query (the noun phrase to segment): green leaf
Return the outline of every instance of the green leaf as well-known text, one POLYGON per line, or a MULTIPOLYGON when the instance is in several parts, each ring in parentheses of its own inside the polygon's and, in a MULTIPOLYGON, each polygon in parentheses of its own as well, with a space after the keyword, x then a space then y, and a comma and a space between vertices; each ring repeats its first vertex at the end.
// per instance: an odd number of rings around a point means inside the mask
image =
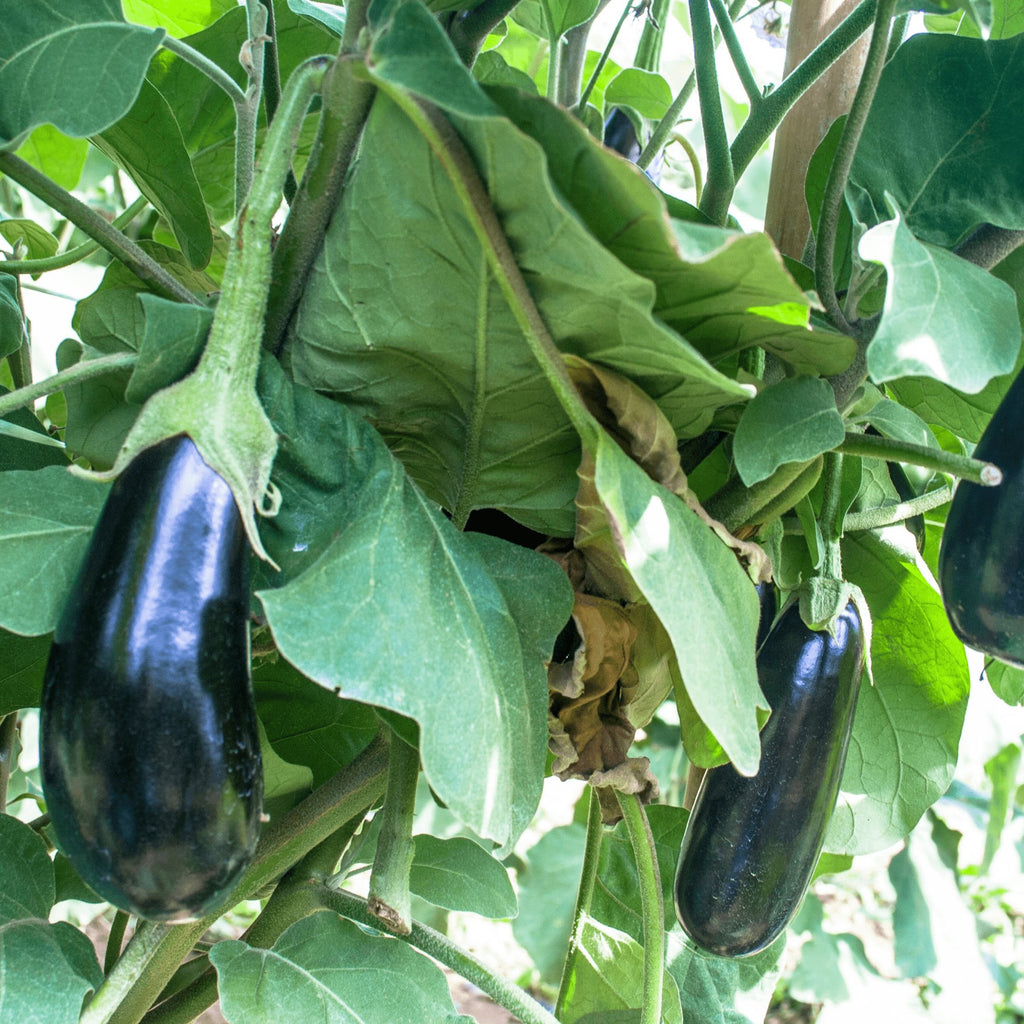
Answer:
POLYGON ((13 140, 40 124, 50 123, 70 136, 81 137, 97 134, 118 120, 134 103, 151 58, 159 46, 165 32, 127 24, 124 20, 119 0, 77 0, 73 6, 53 0, 39 0, 29 5, 16 0, 5 0, 0 6, 0 21, 5 27, 0 39, 0 142, 13 140))
MULTIPOLYGON (((379 97, 366 127, 357 164, 310 277, 288 341, 288 362, 297 380, 344 399, 372 421, 430 499, 453 511, 496 507, 535 529, 563 536, 572 534, 574 474, 579 461, 578 440, 529 350, 516 317, 494 279, 460 197, 419 132, 394 104, 379 97), (381 301, 381 280, 388 280, 387 301, 381 301)), ((545 321, 560 347, 628 375, 659 403, 678 432, 700 433, 718 405, 746 398, 746 390, 719 372, 653 315, 653 285, 627 269, 591 235, 551 184, 543 151, 496 112, 421 6, 409 3, 398 10, 385 53, 374 52, 374 73, 415 84, 448 111, 471 151, 545 321)))
POLYGON ((0 492, 5 496, 0 511, 0 559, 5 571, 0 576, 0 626, 12 632, 32 636, 50 633, 55 627, 109 489, 107 485, 79 478, 59 467, 48 467, 34 472, 16 471, 0 474, 0 492))
POLYGON ((294 13, 316 20, 338 36, 343 35, 345 22, 345 6, 330 3, 312 2, 312 0, 288 0, 288 6, 294 13))
POLYGON ((514 938, 530 957, 534 966, 543 980, 554 985, 558 984, 570 934, 576 894, 581 874, 586 836, 586 829, 580 823, 555 827, 544 833, 525 853, 526 864, 516 873, 519 895, 519 914, 512 923, 514 938))
POLYGON ((181 38, 197 32, 213 24, 223 15, 237 6, 235 0, 122 0, 126 20, 137 24, 164 28, 172 37, 181 38))
POLYGON ((833 389, 824 379, 802 376, 782 380, 761 390, 745 407, 739 421, 734 437, 734 458, 737 471, 744 484, 750 486, 771 476, 778 467, 788 462, 806 462, 840 444, 845 434, 843 420, 836 407, 833 389))
POLYGON ((141 191, 170 225, 178 244, 192 267, 200 268, 208 265, 213 249, 213 235, 203 196, 174 113, 167 100, 154 85, 145 80, 134 104, 117 122, 91 139, 97 148, 126 171, 141 191))
MULTIPOLYGON (((855 347, 850 338, 809 329, 809 308, 806 297, 790 276, 768 236, 667 218, 664 198, 637 168, 599 145, 574 117, 544 100, 497 88, 489 93, 516 125, 543 145, 552 182, 586 224, 592 235, 625 265, 651 282, 656 290, 653 315, 670 326, 713 363, 754 344, 764 347, 800 372, 830 374, 841 372, 852 360, 855 347)), ((670 413, 674 403, 665 396, 668 380, 643 389, 657 398, 678 429, 688 435, 701 432, 670 413)))
POLYGON ((54 872, 44 840, 26 824, 6 814, 0 814, 0 925, 26 918, 46 918, 54 902, 55 896, 54 872))
POLYGON ((602 430, 595 455, 595 481, 627 569, 669 634, 687 693, 695 709, 741 774, 754 774, 760 759, 757 708, 768 709, 757 682, 754 645, 759 605, 749 579, 730 549, 682 501, 656 483, 602 430))
MULTIPOLYGON (((639 882, 631 844, 624 822, 619 822, 614 829, 605 832, 602 842, 596 887, 590 913, 597 920, 642 942, 643 934, 639 882)), ((680 848, 689 813, 680 807, 654 804, 645 809, 655 845, 661 882, 666 930, 674 925, 674 882, 680 848)))
POLYGON ((994 660, 986 666, 985 674, 995 694, 1008 705, 1024 705, 1024 671, 994 660))
POLYGON ((605 92, 605 103, 610 106, 619 106, 630 107, 646 119, 659 120, 665 115, 674 98, 671 87, 661 75, 638 68, 625 69, 609 83, 605 92))
MULTIPOLYGON (((68 462, 62 443, 50 435, 32 410, 24 408, 13 412, 0 421, 0 472, 12 470, 34 470, 49 465, 67 466, 68 462)), ((6 388, 0 387, 0 395, 9 393, 6 388)))
POLYGON ((67 190, 72 190, 78 185, 89 150, 89 142, 85 139, 73 139, 49 124, 42 124, 35 128, 16 151, 17 155, 67 190))
POLYGON ((127 402, 141 405, 154 393, 182 378, 194 368, 201 355, 213 316, 213 311, 197 305, 175 302, 147 293, 140 293, 138 297, 143 309, 143 330, 139 351, 139 360, 133 369, 125 394, 127 402))
MULTIPOLYGON (((605 1020, 603 1014, 641 1008, 643 998, 643 947, 629 936, 597 921, 588 919, 584 925, 571 985, 562 1020, 565 1024, 582 1024, 587 1020, 605 1020)), ((683 1024, 679 993, 673 976, 666 970, 664 981, 662 1013, 660 1020, 665 1024, 683 1024)))
POLYGON ((5 982, 0 988, 0 1020, 31 1022, 35 1024, 76 1024, 85 998, 99 987, 103 976, 90 942, 84 934, 65 922, 50 924, 43 920, 20 920, 0 925, 0 976, 5 982))
MULTIPOLYGON (((532 641, 545 631, 547 651, 569 614, 570 587, 562 571, 544 556, 506 544, 505 557, 514 561, 518 595, 511 608, 482 553, 481 542, 459 533, 413 485, 373 429, 349 409, 296 387, 293 393, 306 411, 293 421, 301 424, 306 450, 286 449, 278 458, 274 476, 283 496, 282 513, 263 530, 272 557, 280 553, 285 585, 258 591, 279 649, 302 673, 330 688, 340 687, 345 696, 397 711, 420 722, 423 768, 434 789, 461 819, 478 834, 504 844, 516 839, 536 809, 543 773, 545 737, 546 678, 541 657, 523 648, 514 611, 525 616, 525 637, 532 641), (308 474, 319 472, 326 452, 329 477, 308 474)), ((266 405, 278 431, 289 400, 287 391, 266 405)), ((514 574, 502 570, 503 583, 514 574)))
POLYGON ((935 967, 937 960, 930 927, 930 913, 927 894, 923 891, 918 874, 911 859, 909 846, 905 846, 889 863, 888 876, 897 897, 893 911, 893 928, 895 965, 905 977, 924 977, 935 967))
POLYGON ((874 684, 862 683, 839 801, 824 846, 829 852, 856 854, 880 850, 907 835, 925 811, 945 792, 953 777, 970 682, 963 646, 952 633, 939 593, 923 573, 918 555, 887 545, 869 533, 847 537, 843 545, 843 567, 850 581, 860 586, 872 611, 872 660, 874 684))
POLYGON ((35 707, 39 705, 44 672, 51 643, 51 636, 25 637, 0 629, 0 716, 25 708, 35 707))
POLYGON ((1005 746, 985 763, 985 772, 992 786, 992 793, 989 809, 989 818, 986 831, 984 852, 980 868, 982 874, 989 870, 1001 843, 1005 827, 1014 814, 1014 801, 1017 788, 1017 780, 1022 754, 1020 743, 1012 743, 1005 746))
POLYGON ((899 440, 924 446, 939 448, 938 442, 933 432, 919 415, 898 402, 883 397, 862 417, 857 418, 869 423, 884 436, 899 440))
POLYGON ((443 839, 427 834, 415 835, 415 853, 410 876, 410 891, 435 905, 456 911, 470 911, 492 919, 511 919, 517 914, 517 899, 507 872, 503 865, 470 839, 462 837, 443 839))
POLYGON ((376 722, 372 708, 354 701, 344 700, 305 677, 285 661, 279 659, 259 666, 252 672, 259 716, 265 727, 269 741, 280 756, 290 763, 308 766, 312 770, 314 787, 320 785, 354 759, 366 746, 376 733, 376 722))
POLYGON ((259 721, 260 744, 262 757, 264 782, 263 813, 269 817, 270 821, 274 821, 289 810, 300 800, 311 792, 314 775, 308 766, 288 762, 279 755, 270 743, 263 723, 259 721))
POLYGON ((923 33, 906 40, 885 68, 858 146, 850 181, 868 194, 857 201, 857 215, 868 225, 890 220, 885 193, 890 193, 915 237, 949 248, 980 224, 991 223, 1010 228, 1024 228, 1024 138, 1019 131, 1019 101, 1024 65, 1024 40, 988 41, 923 33), (957 81, 955 95, 947 86, 957 81))
POLYGON ((1010 287, 987 272, 943 250, 917 241, 900 215, 871 229, 860 239, 860 256, 886 266, 888 280, 882 318, 867 350, 867 366, 873 380, 881 382, 907 376, 929 376, 963 391, 978 392, 992 378, 1012 371, 1020 348, 1021 332, 1014 293, 1010 287))
POLYGON ((7 274, 0 273, 0 359, 18 350, 26 338, 24 320, 18 298, 18 283, 16 278, 7 274))
POLYGON ((553 44, 569 30, 590 20, 600 7, 600 0, 541 0, 545 10, 549 36, 549 41, 553 44))
POLYGON ((288 927, 270 950, 249 948, 244 942, 233 940, 217 942, 208 955, 217 972, 222 1012, 230 1024, 306 1024, 313 1020, 327 1024, 422 1024, 427 1021, 450 1024, 458 1019, 442 972, 430 961, 397 939, 371 936, 352 923, 330 912, 317 912, 288 927))
POLYGON ((13 248, 19 242, 24 245, 25 252, 21 259, 35 259, 53 256, 59 248, 59 242, 51 233, 31 220, 23 219, 0 220, 0 234, 13 248))
POLYGON ((765 1019, 780 971, 778 962, 785 946, 785 939, 781 937, 764 951, 753 956, 741 959, 725 958, 706 953, 693 946, 677 926, 666 934, 666 963, 681 995, 684 1021, 729 1022, 760 1021, 765 1019))

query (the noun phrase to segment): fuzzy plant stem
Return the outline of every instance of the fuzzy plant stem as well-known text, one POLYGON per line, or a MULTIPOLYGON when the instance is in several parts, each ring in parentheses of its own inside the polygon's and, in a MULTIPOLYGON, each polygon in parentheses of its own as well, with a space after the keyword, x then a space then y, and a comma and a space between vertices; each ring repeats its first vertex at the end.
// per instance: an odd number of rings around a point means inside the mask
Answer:
MULTIPOLYGON (((485 965, 437 931, 415 922, 408 936, 396 936, 395 941, 403 941, 424 953, 473 984, 524 1024, 559 1024, 556 1018, 517 986, 500 979, 485 965)), ((365 900, 350 892, 321 886, 319 890, 320 904, 361 925, 376 928, 381 924, 369 911, 365 900)))
POLYGON ((664 977, 664 911, 660 878, 655 844, 643 806, 636 795, 616 791, 615 795, 622 811, 638 874, 643 927, 643 995, 639 1024, 657 1024, 661 1021, 664 977))
POLYGON ((955 476, 985 486, 998 486, 1002 481, 1002 471, 992 464, 939 449, 848 430, 844 440, 837 450, 855 456, 880 459, 914 465, 955 476))
POLYGON ((735 184, 734 168, 725 125, 715 57, 715 44, 709 10, 708 0, 689 0, 689 5, 698 96, 705 142, 707 177, 701 200, 700 209, 714 224, 725 224, 735 184))
POLYGON ((758 85, 736 33, 730 11, 724 0, 710 0, 717 25, 742 86, 750 102, 752 110, 757 108, 763 100, 762 91, 758 85))
POLYGON ((164 48, 199 71, 226 94, 237 109, 246 102, 246 93, 222 67, 182 40, 166 34, 161 44, 164 48))
POLYGON ((815 288, 829 318, 837 328, 847 334, 855 333, 838 300, 835 287, 835 248, 837 233, 844 202, 844 194, 856 152, 885 64, 895 0, 878 0, 874 16, 874 25, 862 74, 841 134, 836 153, 831 163, 822 201, 815 247, 815 288))
POLYGON ((605 66, 626 18, 633 9, 633 0, 626 0, 621 14, 613 30, 605 47, 600 56, 588 81, 583 89, 576 105, 576 116, 581 117, 590 96, 605 66))
POLYGON ((871 25, 875 9, 875 0, 864 0, 773 90, 765 96, 763 101, 750 115, 735 136, 731 147, 734 171, 740 176, 781 122, 784 116, 803 94, 871 25))
POLYGON ((83 360, 64 370, 44 379, 0 396, 0 418, 4 418, 17 409, 29 406, 52 393, 83 382, 103 376, 118 370, 134 366, 139 357, 137 352, 121 352, 88 360, 83 360))
POLYGON ((322 107, 318 132, 310 158, 274 251, 272 281, 268 299, 264 333, 264 347, 284 360, 286 332, 324 238, 328 223, 337 206, 343 183, 353 160, 376 90, 372 83, 353 75, 354 52, 360 31, 365 25, 369 0, 352 0, 346 7, 346 23, 340 53, 325 75, 322 92, 322 107))
POLYGON ((415 813, 416 791, 420 765, 418 751, 392 731, 390 746, 388 782, 384 804, 380 813, 381 825, 370 878, 368 908, 388 930, 406 936, 411 931, 411 906, 410 873, 415 849, 412 830, 415 813))
POLYGON ((66 218, 121 262, 156 293, 176 301, 200 304, 200 300, 156 262, 136 243, 130 239, 98 213, 63 189, 23 160, 11 152, 0 152, 0 171, 66 218))
POLYGON ((555 1017, 562 1019, 567 1001, 573 988, 577 960, 596 885, 597 873, 603 837, 603 826, 600 802, 592 787, 588 787, 588 811, 587 830, 581 876, 574 909, 569 943, 554 1009, 555 1017))
POLYGON ((250 80, 242 101, 235 103, 236 124, 235 143, 235 211, 239 213, 245 204, 254 179, 256 144, 260 104, 262 96, 264 57, 268 16, 266 8, 257 0, 246 0, 248 34, 239 58, 250 80))
POLYGON ((449 36, 462 62, 469 68, 473 65, 487 36, 514 10, 520 0, 486 0, 469 10, 456 12, 448 31, 449 36))
POLYGON ((843 453, 834 451, 825 455, 822 475, 823 491, 820 520, 820 524, 824 540, 824 555, 820 575, 833 580, 842 581, 841 539, 843 532, 843 523, 841 506, 843 453))

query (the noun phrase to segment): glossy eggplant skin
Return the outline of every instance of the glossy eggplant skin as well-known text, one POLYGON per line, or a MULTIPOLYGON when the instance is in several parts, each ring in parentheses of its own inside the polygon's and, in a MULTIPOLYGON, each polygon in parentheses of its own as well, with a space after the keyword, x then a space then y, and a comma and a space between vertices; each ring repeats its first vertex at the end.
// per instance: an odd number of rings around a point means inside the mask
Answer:
POLYGON ((685 831, 675 882, 675 906, 681 925, 697 946, 723 957, 744 957, 761 951, 781 934, 797 910, 811 878, 838 795, 855 710, 863 657, 863 631, 860 616, 851 602, 837 620, 834 636, 809 629, 800 618, 798 603, 793 602, 783 612, 757 655, 759 683, 773 711, 761 734, 762 755, 758 772, 753 778, 741 777, 729 763, 708 772, 700 787, 685 831))
POLYGON ((249 547, 233 495, 224 480, 206 465, 190 438, 181 434, 142 452, 124 471, 111 489, 56 633, 44 680, 40 728, 42 783, 58 844, 87 883, 105 899, 124 910, 152 920, 181 921, 203 917, 226 895, 250 859, 258 837, 263 787, 258 728, 250 675, 249 628, 249 547))
POLYGON ((962 480, 958 485, 946 520, 938 561, 940 591, 952 628, 963 643, 1008 664, 1024 668, 1024 373, 1016 378, 991 419, 974 452, 975 458, 995 464, 1003 473, 1002 483, 992 488, 962 480))

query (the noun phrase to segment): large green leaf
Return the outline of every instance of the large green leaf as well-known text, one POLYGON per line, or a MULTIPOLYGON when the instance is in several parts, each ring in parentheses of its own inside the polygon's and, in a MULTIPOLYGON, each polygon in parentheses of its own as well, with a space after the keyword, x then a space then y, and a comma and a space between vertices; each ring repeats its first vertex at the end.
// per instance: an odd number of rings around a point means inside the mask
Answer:
POLYGON ((711 360, 722 359, 752 345, 760 345, 802 372, 832 374, 847 368, 855 348, 850 338, 808 329, 809 306, 805 295, 791 278, 768 237, 707 225, 686 223, 668 218, 663 197, 636 167, 596 143, 579 121, 561 108, 511 89, 494 89, 489 93, 516 125, 543 145, 553 183, 602 244, 629 268, 650 280, 656 287, 654 313, 711 360))
POLYGON ((118 120, 134 103, 150 60, 164 36, 163 30, 130 25, 125 21, 119 0, 77 0, 71 5, 55 0, 4 0, 0 5, 0 126, 0 144, 14 140, 39 124, 50 123, 70 136, 82 137, 97 134, 118 120))
POLYGON ((55 897, 54 871, 43 838, 26 824, 6 814, 0 814, 0 924, 26 918, 47 918, 55 897))
POLYGON ((0 629, 0 717, 23 708, 39 706, 44 671, 51 643, 50 636, 25 637, 0 629))
POLYGON ((890 192, 914 236, 949 248, 982 222, 1009 228, 1024 228, 1024 135, 1019 131, 1020 97, 1024 88, 1024 38, 989 41, 925 33, 906 40, 886 66, 857 150, 850 181, 866 193, 857 202, 857 215, 869 226, 890 219, 885 194, 890 192))
POLYGON ((867 366, 873 381, 882 382, 905 376, 928 376, 965 392, 979 392, 992 378, 1010 372, 1016 363, 1021 334, 1014 292, 1006 283, 941 248, 924 244, 915 238, 900 215, 869 230, 859 241, 860 256, 886 266, 887 286, 881 321, 868 347, 867 366))
POLYGON ((595 483, 625 565, 670 637, 688 697, 697 712, 741 774, 754 774, 760 760, 757 709, 768 709, 758 684, 754 660, 758 607, 755 591, 731 549, 681 500, 653 481, 607 434, 601 432, 595 454, 595 483))
POLYGON ((863 680, 839 801, 826 838, 827 851, 855 854, 879 850, 906 836, 923 814, 947 789, 953 776, 970 683, 963 645, 953 635, 939 594, 920 569, 916 553, 884 544, 872 534, 862 533, 846 539, 843 549, 843 565, 849 580, 862 588, 872 612, 872 659, 874 686, 863 680))
POLYGON ((54 629, 92 533, 93 528, 109 489, 108 485, 78 478, 60 467, 48 467, 34 472, 14 471, 0 474, 0 494, 4 495, 0 509, 0 562, 5 567, 0 579, 0 626, 12 632, 32 636, 49 633, 54 629))
POLYGON ((570 611, 571 592, 565 575, 546 557, 501 541, 500 561, 492 539, 460 534, 416 488, 373 429, 352 411, 298 386, 292 391, 278 369, 275 395, 264 385, 268 414, 286 439, 273 476, 283 495, 281 515, 265 524, 264 541, 283 569, 284 586, 258 591, 276 642, 285 657, 308 677, 351 698, 394 710, 420 722, 423 768, 435 791, 471 829, 502 844, 514 841, 531 818, 539 799, 545 756, 546 676, 542 662, 570 611))
POLYGON ((214 944, 209 958, 217 970, 222 1012, 230 1024, 354 1024, 453 1024, 458 1020, 444 976, 436 965, 404 943, 391 938, 370 936, 356 925, 329 912, 317 912, 288 927, 271 949, 253 949, 241 941, 229 940, 214 944))
POLYGON ((427 834, 415 836, 415 853, 410 876, 411 891, 434 905, 457 911, 471 911, 486 917, 497 919, 513 918, 517 911, 516 897, 505 867, 477 844, 465 837, 440 838, 427 834))
POLYGON ((0 925, 0 1018, 4 1021, 22 1021, 34 1024, 77 1024, 85 996, 98 988, 104 977, 89 940, 84 934, 65 922, 53 924, 37 919, 24 919, 0 925))
POLYGON ((155 86, 145 81, 132 108, 115 124, 93 138, 94 144, 129 174, 137 186, 169 224, 181 249, 193 267, 204 267, 209 262, 213 247, 213 235, 202 192, 197 180, 174 113, 165 98, 155 86))
MULTIPOLYGON (((430 498, 453 510, 496 506, 536 529, 571 535, 573 476, 579 460, 578 442, 530 352, 517 319, 493 277, 460 195, 411 121, 389 100, 378 98, 366 129, 358 162, 309 281, 290 338, 290 366, 298 380, 342 397, 370 417, 430 498)), ((628 375, 659 403, 678 432, 700 433, 716 407, 748 397, 740 385, 713 369, 692 347, 653 316, 654 286, 629 270, 594 239, 552 186, 542 149, 497 112, 461 65, 440 30, 417 4, 401 6, 374 54, 374 74, 404 89, 413 87, 445 107, 472 153, 534 300, 559 347, 628 375)))

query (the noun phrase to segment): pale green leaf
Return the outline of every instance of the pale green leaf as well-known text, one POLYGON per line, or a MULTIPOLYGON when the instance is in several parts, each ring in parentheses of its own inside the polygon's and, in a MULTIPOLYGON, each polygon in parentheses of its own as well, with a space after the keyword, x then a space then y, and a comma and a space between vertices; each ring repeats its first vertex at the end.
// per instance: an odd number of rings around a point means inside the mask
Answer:
POLYGON ((78 185, 89 150, 89 142, 83 138, 71 138, 50 124, 36 126, 17 150, 17 155, 67 190, 72 190, 78 185))
POLYGON ((10 244, 12 251, 19 242, 25 249, 18 259, 35 259, 53 256, 59 248, 59 242, 51 233, 31 220, 21 219, 0 220, 0 235, 10 244))
POLYGON ((595 482, 626 567, 666 630, 672 642, 686 691, 695 709, 741 773, 750 775, 756 771, 760 757, 756 709, 768 707, 758 685, 754 657, 759 604, 749 579, 732 552, 685 503, 650 479, 603 431, 595 453, 595 482))
POLYGON ((236 0, 122 0, 125 16, 128 21, 141 25, 164 28, 172 37, 181 38, 197 32, 213 24, 223 15, 237 6, 236 0))
POLYGON ((872 611, 872 660, 874 686, 863 680, 839 799, 824 846, 829 852, 857 854, 881 849, 903 838, 952 782, 970 682, 964 647, 952 633, 940 596, 909 553, 883 543, 872 534, 862 533, 847 537, 843 546, 843 567, 849 580, 861 587, 872 611))
POLYGON ((515 917, 517 910, 517 899, 507 872, 503 865, 470 839, 462 837, 440 838, 427 834, 415 836, 415 853, 410 876, 410 891, 434 905, 457 911, 470 911, 492 919, 507 919, 515 917))
POLYGON ((549 39, 553 44, 558 40, 570 29, 587 22, 600 8, 600 0, 541 0, 546 11, 547 23, 550 34, 549 39))
MULTIPOLYGON (((602 1019, 600 1014, 641 1008, 643 1000, 643 947, 629 936, 597 921, 588 919, 584 925, 564 1015, 561 1019, 564 1024, 581 1024, 592 1015, 594 1020, 602 1019)), ((666 969, 664 979, 661 1021, 665 1024, 682 1024, 683 1018, 679 994, 674 977, 666 969)))
POLYGON ((609 83, 605 92, 605 102, 610 105, 630 107, 643 117, 651 119, 659 119, 664 116, 673 99, 673 92, 667 81, 659 74, 638 68, 630 68, 624 70, 609 83))
POLYGON ((867 363, 872 380, 882 382, 908 376, 928 376, 965 392, 979 392, 993 377, 1010 372, 1016 363, 1021 337, 1015 295, 1009 286, 981 269, 937 247, 927 245, 916 240, 900 215, 875 227, 862 236, 858 250, 864 258, 886 266, 888 282, 882 318, 868 348, 867 363))
POLYGON ((288 6, 295 13, 318 21, 328 29, 339 36, 343 34, 345 22, 345 9, 343 5, 330 3, 314 2, 314 0, 288 0, 288 6))
POLYGON ((441 969, 407 945, 393 938, 372 936, 351 922, 328 912, 317 912, 289 927, 270 949, 255 949, 233 939, 214 944, 209 957, 217 971, 222 1012, 230 1024, 397 1024, 451 1023, 458 1019, 441 969))

